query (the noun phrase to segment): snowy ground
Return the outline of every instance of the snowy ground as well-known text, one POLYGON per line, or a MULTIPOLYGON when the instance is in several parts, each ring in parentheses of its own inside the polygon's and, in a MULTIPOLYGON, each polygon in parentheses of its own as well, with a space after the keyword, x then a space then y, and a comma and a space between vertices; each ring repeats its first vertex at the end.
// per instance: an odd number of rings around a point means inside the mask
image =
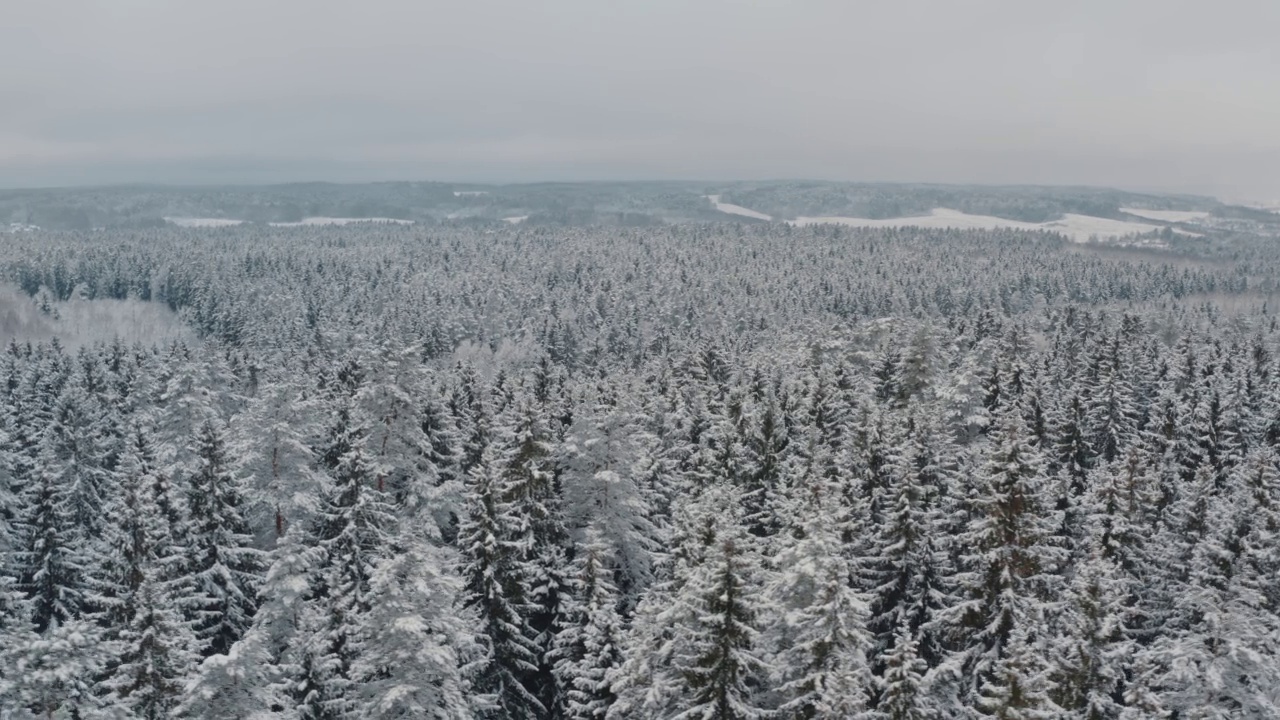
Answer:
POLYGON ((177 338, 192 343, 195 334, 164 303, 111 299, 77 300, 50 303, 53 313, 41 313, 36 302, 14 286, 0 283, 0 346, 6 345, 12 340, 23 342, 40 342, 55 338, 72 348, 110 341, 118 337, 127 345, 164 346, 177 338))
POLYGON ((345 225, 355 223, 377 223, 388 224, 411 225, 414 221, 410 220, 378 217, 374 218, 344 218, 322 217, 310 217, 296 222, 273 222, 268 224, 277 227, 318 226, 325 225, 345 225))
POLYGON ((529 215, 522 215, 520 216, 512 216, 503 218, 504 221, 510 224, 518 224, 523 222, 528 219, 529 215))
POLYGON ((861 227, 900 227, 913 226, 931 228, 983 229, 1007 228, 1033 231, 1042 230, 1060 233, 1077 242, 1084 242, 1093 237, 1104 238, 1116 238, 1163 229, 1163 226, 1066 213, 1061 219, 1040 223, 1023 222, 990 216, 973 215, 950 209, 936 208, 930 215, 887 219, 872 219, 845 217, 800 217, 791 223, 797 225, 826 224, 840 224, 861 227))
POLYGON ((717 210, 721 212, 753 218, 768 221, 772 219, 769 215, 748 209, 744 207, 732 204, 720 202, 720 195, 709 195, 705 196, 710 200, 717 210))
POLYGON ((9 223, 7 227, 0 227, 0 231, 4 231, 13 233, 20 232, 30 232, 40 230, 39 226, 29 224, 13 222, 15 223, 9 223))
MULTIPOLYGON (((799 217, 789 223, 794 225, 839 224, 860 227, 900 227, 913 226, 931 228, 983 229, 1008 228, 1033 231, 1042 230, 1060 233, 1077 242, 1085 242, 1092 238, 1111 239, 1164 229, 1159 225, 1066 213, 1062 218, 1042 223, 1023 222, 990 216, 974 215, 946 208, 935 208, 929 215, 886 219, 870 219, 838 216, 816 217, 799 217)), ((709 195, 708 198, 720 212, 771 221, 771 216, 741 206, 720 202, 720 195, 709 195)), ((1193 218, 1207 217, 1208 213, 1191 213, 1187 212, 1126 210, 1135 214, 1150 213, 1142 217, 1168 222, 1182 222, 1193 218)), ((1199 236, 1194 233, 1173 229, 1181 234, 1199 236)))
POLYGON ((231 226, 243 224, 244 220, 221 218, 200 218, 178 217, 165 217, 164 220, 178 226, 191 228, 196 227, 218 227, 231 226))
POLYGON ((470 190, 468 191, 453 191, 453 195, 456 197, 475 196, 489 195, 489 191, 477 190, 470 190))
POLYGON ((1120 211, 1136 216, 1166 222, 1189 222, 1203 219, 1209 217, 1210 213, 1201 211, 1154 210, 1122 207, 1120 211))

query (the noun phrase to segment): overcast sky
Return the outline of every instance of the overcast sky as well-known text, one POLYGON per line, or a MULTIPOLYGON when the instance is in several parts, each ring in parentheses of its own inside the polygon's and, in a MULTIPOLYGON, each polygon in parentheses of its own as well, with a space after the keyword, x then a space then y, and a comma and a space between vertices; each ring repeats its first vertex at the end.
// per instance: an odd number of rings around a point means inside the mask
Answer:
POLYGON ((59 0, 55 2, 0 1, 0 186, 27 186, 153 181, 186 183, 400 179, 507 181, 593 179, 757 179, 795 177, 877 181, 1084 184, 1209 193, 1234 199, 1280 199, 1280 3, 1275 0, 755 0, 59 0))

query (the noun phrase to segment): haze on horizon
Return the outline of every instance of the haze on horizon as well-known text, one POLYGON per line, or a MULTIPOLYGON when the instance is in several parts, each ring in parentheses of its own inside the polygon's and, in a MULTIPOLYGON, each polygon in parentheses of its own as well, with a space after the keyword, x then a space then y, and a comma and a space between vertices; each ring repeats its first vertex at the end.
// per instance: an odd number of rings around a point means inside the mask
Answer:
POLYGON ((0 29, 0 187, 21 187, 139 182, 210 183, 408 179, 475 181, 802 178, 908 182, 1085 184, 1267 201, 1280 198, 1280 53, 1275 46, 1280 4, 1266 0, 1033 3, 1022 0, 864 2, 756 0, 580 0, 443 2, 294 0, 171 3, 160 0, 72 0, 62 3, 7 3, 0 29))

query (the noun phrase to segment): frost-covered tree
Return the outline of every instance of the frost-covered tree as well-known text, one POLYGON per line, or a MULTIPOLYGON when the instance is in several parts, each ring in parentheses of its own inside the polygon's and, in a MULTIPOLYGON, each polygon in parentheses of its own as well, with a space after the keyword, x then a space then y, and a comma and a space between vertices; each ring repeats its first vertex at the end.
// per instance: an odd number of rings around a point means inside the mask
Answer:
POLYGON ((876 706, 877 716, 889 720, 927 720, 933 716, 931 699, 923 686, 928 665, 917 653, 917 645, 908 622, 904 618, 898 629, 890 650, 884 658, 884 670, 881 677, 879 701, 876 706))
POLYGON ((571 568, 573 591, 563 626, 556 635, 552 652, 555 676, 562 690, 559 712, 563 717, 575 720, 603 720, 616 698, 609 681, 610 673, 621 666, 624 625, 618 613, 619 595, 613 583, 612 550, 600 531, 593 526, 588 528, 583 545, 571 568))
POLYGON ((984 693, 988 684, 1009 689, 994 674, 1009 672, 1010 644, 1016 630, 1024 639, 1031 628, 1043 626, 1049 620, 1046 604, 1058 587, 1058 565, 1066 556, 1054 543, 1053 532, 1056 525, 1040 455, 1030 443, 1021 418, 1015 414, 1006 414, 988 451, 966 535, 958 541, 967 549, 964 571, 958 576, 964 597, 953 612, 966 637, 961 655, 966 681, 961 693, 984 693))
POLYGON ((473 717, 473 702, 463 668, 476 659, 470 615, 457 611, 461 582, 449 570, 455 563, 450 553, 423 540, 402 536, 398 553, 379 562, 370 579, 368 612, 362 617, 360 654, 353 663, 352 672, 359 680, 356 715, 369 718, 430 718, 434 720, 468 720, 473 717))
POLYGON ((347 400, 339 400, 324 445, 319 452, 327 488, 315 533, 325 555, 317 573, 320 587, 312 607, 314 615, 306 644, 313 677, 320 687, 311 699, 303 700, 308 712, 337 716, 357 711, 358 676, 355 669, 365 637, 361 626, 373 607, 371 584, 379 561, 393 554, 392 538, 396 522, 388 496, 379 486, 380 471, 367 449, 367 425, 358 409, 347 400))
POLYGON ((190 516, 190 528, 187 540, 187 572, 194 587, 191 611, 195 618, 196 636, 204 647, 204 654, 225 654, 250 626, 257 604, 257 589, 262 571, 262 554, 253 544, 253 540, 245 514, 247 503, 241 481, 232 471, 222 431, 207 420, 200 428, 195 443, 196 471, 187 482, 187 504, 190 516))
POLYGON ((523 563, 524 546, 519 542, 521 518, 506 497, 504 478, 491 450, 487 461, 482 461, 471 474, 467 495, 468 507, 459 527, 458 545, 464 589, 464 604, 477 618, 477 640, 486 651, 473 680, 476 692, 492 697, 493 706, 483 711, 481 716, 502 719, 541 717, 546 711, 540 699, 524 685, 538 670, 541 648, 537 636, 529 621, 530 609, 523 563))
POLYGON ((171 717, 198 659, 197 641, 180 608, 178 600, 171 591, 172 585, 165 581, 158 565, 147 567, 136 590, 130 595, 126 606, 127 622, 121 629, 116 640, 118 654, 111 665, 108 677, 100 683, 108 698, 131 711, 136 717, 154 720, 171 717))
POLYGON ((797 490, 808 495, 804 500, 803 523, 796 531, 794 539, 784 546, 772 564, 779 569, 769 584, 770 612, 778 621, 772 631, 771 684, 779 699, 777 712, 787 718, 839 717, 857 718, 867 712, 874 685, 867 655, 873 644, 867 629, 869 614, 867 597, 850 586, 852 571, 842 550, 831 501, 821 479, 813 478, 810 485, 797 490))
POLYGON ((674 670, 683 680, 683 709, 675 718, 728 718, 751 720, 768 715, 759 696, 767 670, 757 646, 762 609, 751 591, 761 572, 760 561, 753 553, 742 528, 731 526, 723 529, 707 549, 705 557, 692 574, 684 591, 697 613, 694 625, 681 629, 689 634, 687 651, 676 659, 674 670))

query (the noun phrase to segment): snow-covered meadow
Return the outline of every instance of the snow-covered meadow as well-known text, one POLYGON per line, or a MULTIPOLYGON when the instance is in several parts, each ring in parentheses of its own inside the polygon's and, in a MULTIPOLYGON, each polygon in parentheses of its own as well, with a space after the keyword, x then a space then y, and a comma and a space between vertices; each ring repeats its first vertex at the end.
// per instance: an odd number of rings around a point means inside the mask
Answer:
MULTIPOLYGON (((1092 239, 1115 239, 1162 230, 1165 226, 1068 213, 1059 219, 1040 223, 1025 222, 990 216, 974 215, 946 208, 935 208, 930 215, 922 216, 881 219, 871 219, 847 217, 799 217, 790 222, 795 225, 836 224, 858 227, 881 228, 900 227, 945 228, 979 230, 1004 228, 1021 230, 1054 232, 1063 235, 1076 242, 1086 242, 1092 239)), ((1191 236, 1197 234, 1173 228, 1174 232, 1191 236)))
POLYGON ((314 226, 345 225, 360 223, 405 225, 415 224, 413 220, 380 217, 362 218, 322 217, 307 217, 300 221, 286 222, 272 222, 268 224, 275 227, 293 227, 314 226))

